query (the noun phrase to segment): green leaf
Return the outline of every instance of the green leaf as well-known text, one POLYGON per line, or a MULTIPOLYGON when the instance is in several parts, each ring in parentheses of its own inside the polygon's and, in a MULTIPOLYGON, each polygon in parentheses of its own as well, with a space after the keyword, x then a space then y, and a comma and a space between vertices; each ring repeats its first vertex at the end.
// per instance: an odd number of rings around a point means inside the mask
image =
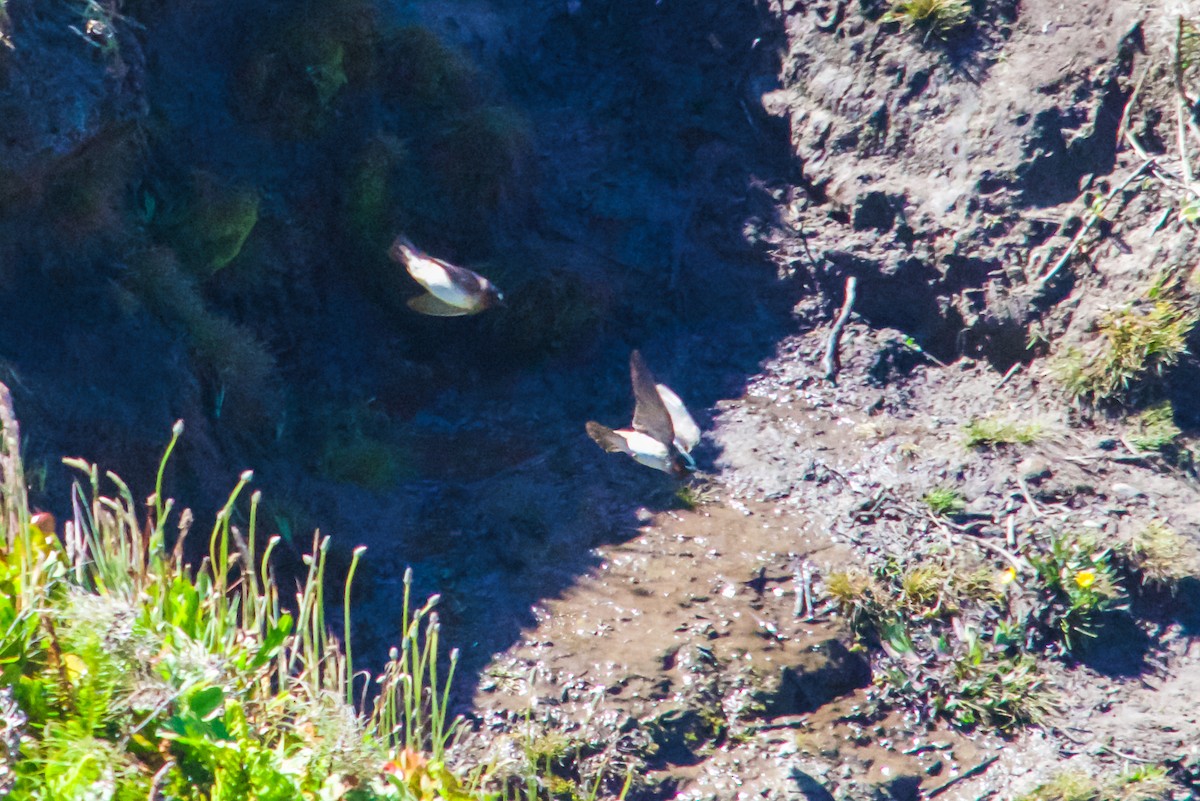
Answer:
POLYGON ((220 708, 224 700, 224 692, 221 687, 211 686, 200 690, 194 693, 189 700, 189 706, 192 713, 201 720, 209 720, 220 708))
POLYGON ((265 664, 274 657, 291 632, 293 621, 292 616, 284 612, 275 626, 268 630, 264 637, 263 642, 251 664, 251 668, 258 668, 265 664))

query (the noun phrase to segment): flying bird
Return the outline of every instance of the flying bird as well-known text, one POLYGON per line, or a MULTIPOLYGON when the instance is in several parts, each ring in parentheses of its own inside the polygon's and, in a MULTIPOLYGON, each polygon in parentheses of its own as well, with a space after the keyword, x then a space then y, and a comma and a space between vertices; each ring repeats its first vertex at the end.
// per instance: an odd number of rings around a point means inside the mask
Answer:
POLYGON ((453 265, 424 253, 415 247, 407 238, 399 236, 388 251, 392 259, 405 266, 410 275, 429 292, 411 299, 406 303, 410 308, 424 315, 447 317, 477 314, 492 306, 503 305, 503 293, 486 278, 471 270, 453 265))
POLYGON ((671 475, 681 476, 696 469, 690 453, 701 437, 699 428, 676 393, 664 384, 658 384, 647 367, 639 351, 635 350, 630 355, 630 370, 635 400, 635 408, 631 427, 614 430, 594 421, 587 421, 586 428, 589 436, 609 453, 625 453, 639 463, 671 475))

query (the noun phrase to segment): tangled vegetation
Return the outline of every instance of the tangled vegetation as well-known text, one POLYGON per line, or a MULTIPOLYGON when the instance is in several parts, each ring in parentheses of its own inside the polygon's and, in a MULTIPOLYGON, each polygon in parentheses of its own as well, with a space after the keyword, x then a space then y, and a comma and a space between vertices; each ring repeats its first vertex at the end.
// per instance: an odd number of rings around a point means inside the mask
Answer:
POLYGON ((1069 395, 1076 399, 1096 404, 1125 403, 1161 381, 1170 368, 1174 367, 1187 352, 1188 338, 1200 317, 1200 311, 1184 286, 1182 276, 1162 275, 1153 283, 1143 300, 1104 313, 1095 325, 1098 335, 1089 353, 1071 347, 1058 359, 1057 372, 1069 395))
MULTIPOLYGON (((329 537, 314 540, 306 578, 294 599, 284 599, 269 564, 280 537, 271 537, 260 555, 254 548, 261 493, 250 496, 245 533, 235 522, 252 475, 244 472, 208 534, 207 556, 197 570, 184 565, 181 552, 194 523, 188 510, 176 515, 173 501, 163 496, 164 467, 184 428, 177 423, 145 513, 119 478, 80 460, 66 460, 84 476, 61 541, 49 514, 29 514, 13 422, 5 419, 0 430, 0 522, 4 535, 0 557, 0 685, 0 710, 5 738, 0 751, 0 788, 12 799, 300 799, 465 800, 544 797, 546 782, 535 763, 452 768, 445 756, 460 723, 447 710, 457 653, 441 661, 436 595, 417 609, 410 603, 411 571, 405 574, 400 638, 381 674, 368 684, 355 668, 349 636, 342 644, 331 634, 324 615, 329 537), (168 549, 169 528, 178 528, 176 544, 168 549)), ((350 566, 343 595, 343 631, 350 632, 350 586, 364 549, 357 548, 350 566)), ((571 797, 595 798, 598 780, 590 790, 571 797)))
POLYGON ((962 728, 984 726, 1005 732, 1042 721, 1056 706, 1055 695, 1038 660, 1047 657, 1074 658, 1084 655, 1106 622, 1116 615, 1129 615, 1128 596, 1153 591, 1172 591, 1195 570, 1195 556, 1185 539, 1157 521, 1126 542, 1108 548, 1087 534, 1046 529, 1027 532, 1025 549, 1007 567, 973 566, 947 557, 918 559, 908 562, 889 557, 869 570, 853 569, 830 574, 825 589, 848 622, 861 646, 876 646, 874 702, 880 707, 905 708, 922 720, 942 719, 962 728))

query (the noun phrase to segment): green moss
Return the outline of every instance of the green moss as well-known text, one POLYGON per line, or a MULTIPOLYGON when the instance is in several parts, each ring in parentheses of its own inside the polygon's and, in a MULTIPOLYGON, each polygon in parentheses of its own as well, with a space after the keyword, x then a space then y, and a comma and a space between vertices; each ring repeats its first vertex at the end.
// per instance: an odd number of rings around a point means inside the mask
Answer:
POLYGON ((42 203, 43 215, 60 235, 72 240, 79 240, 98 234, 114 234, 122 228, 128 187, 137 161, 133 126, 121 126, 101 133, 55 166, 46 179, 42 203))
POLYGON ((366 0, 304 0, 282 18, 268 17, 258 22, 264 32, 241 67, 235 85, 236 107, 240 115, 249 121, 264 123, 276 134, 284 136, 312 136, 322 131, 344 91, 364 87, 374 73, 377 23, 374 5, 366 0))
POLYGON ((260 205, 259 193, 252 187, 226 183, 210 173, 195 171, 184 193, 184 200, 174 212, 166 214, 161 222, 168 236, 196 273, 202 276, 208 276, 228 266, 237 258, 258 221, 260 205))
POLYGON ((436 33, 422 26, 405 26, 390 33, 382 42, 382 89, 389 98, 406 103, 419 111, 434 112, 455 111, 473 107, 481 101, 481 74, 475 65, 460 51, 444 42, 436 33))
POLYGON ((392 264, 386 255, 388 245, 397 232, 407 227, 410 200, 405 191, 411 165, 409 149, 403 141, 382 133, 369 140, 355 159, 348 175, 341 204, 346 230, 351 238, 351 248, 360 263, 392 264))
POLYGON ((510 107, 493 105, 480 108, 460 116, 451 126, 447 136, 439 142, 433 156, 436 174, 464 219, 486 218, 500 211, 517 207, 527 195, 532 153, 532 138, 530 125, 525 117, 510 107))
POLYGON ((133 254, 129 263, 128 281, 132 290, 153 313, 183 331, 199 371, 212 387, 212 405, 210 411, 218 418, 225 418, 241 424, 260 424, 277 409, 280 401, 280 383, 274 358, 264 344, 248 329, 208 309, 193 277, 181 268, 173 252, 165 248, 152 248, 133 254))
POLYGON ((333 439, 327 443, 321 462, 322 473, 333 480, 350 483, 375 491, 381 491, 391 485, 397 478, 398 468, 394 452, 394 447, 383 441, 359 434, 345 439, 333 439))

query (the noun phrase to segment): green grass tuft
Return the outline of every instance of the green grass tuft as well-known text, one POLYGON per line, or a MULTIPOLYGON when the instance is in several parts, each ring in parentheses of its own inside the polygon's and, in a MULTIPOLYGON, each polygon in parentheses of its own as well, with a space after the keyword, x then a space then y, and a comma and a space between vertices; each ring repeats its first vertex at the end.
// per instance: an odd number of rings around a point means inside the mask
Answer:
POLYGON ((1180 282, 1161 278, 1147 291, 1147 301, 1104 313, 1097 325, 1098 337, 1088 352, 1070 348, 1057 359, 1055 370, 1068 393, 1075 399, 1095 404, 1124 403, 1150 387, 1161 382, 1165 375, 1187 352, 1187 340, 1200 317, 1195 302, 1187 295, 1180 282))
POLYGON ((938 487, 931 490, 924 495, 922 499, 933 514, 944 516, 964 511, 966 504, 964 496, 956 489, 949 487, 938 487))
POLYGON ((1175 423, 1174 409, 1170 401, 1164 401, 1145 410, 1134 419, 1134 430, 1130 437, 1130 441, 1141 450, 1149 451, 1153 450, 1160 451, 1170 448, 1183 433, 1175 423))
POLYGON ((966 439, 965 443, 968 448, 994 447, 1015 444, 1027 445, 1037 441, 1045 434, 1043 425, 1036 421, 1015 421, 997 417, 975 418, 963 428, 966 439))
POLYGON ((1164 521, 1155 519, 1151 521, 1135 534, 1129 543, 1121 549, 1119 554, 1143 586, 1174 591, 1182 580, 1191 576, 1200 568, 1196 549, 1189 539, 1179 534, 1164 521))
POLYGON ((938 35, 945 35, 965 27, 971 20, 971 7, 967 0, 899 0, 881 20, 885 22, 899 22, 906 27, 914 28, 938 35))

